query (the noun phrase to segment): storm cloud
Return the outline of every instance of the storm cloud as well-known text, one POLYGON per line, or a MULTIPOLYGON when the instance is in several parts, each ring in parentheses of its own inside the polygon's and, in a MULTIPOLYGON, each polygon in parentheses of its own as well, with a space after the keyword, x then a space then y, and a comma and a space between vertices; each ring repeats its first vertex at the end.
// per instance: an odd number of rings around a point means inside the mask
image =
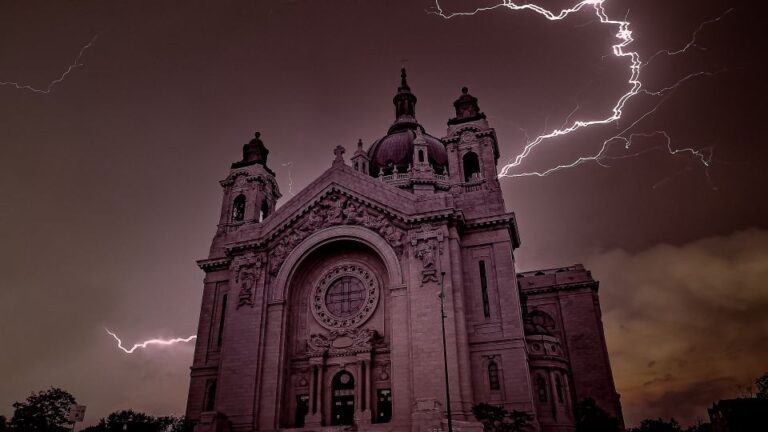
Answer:
POLYGON ((601 282, 600 294, 604 315, 604 322, 614 373, 628 423, 633 424, 647 416, 677 417, 682 423, 689 423, 698 418, 707 419, 706 408, 719 398, 731 398, 747 394, 746 388, 760 375, 768 371, 768 237, 768 231, 751 229, 724 236, 712 237, 677 246, 661 244, 636 253, 614 250, 592 256, 587 261, 593 273, 601 282))

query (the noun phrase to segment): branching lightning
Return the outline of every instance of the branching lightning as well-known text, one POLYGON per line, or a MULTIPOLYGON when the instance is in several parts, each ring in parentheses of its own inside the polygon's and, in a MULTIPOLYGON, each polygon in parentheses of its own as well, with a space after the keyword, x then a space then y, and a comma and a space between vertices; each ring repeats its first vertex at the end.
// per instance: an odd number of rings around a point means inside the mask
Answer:
POLYGON ((81 61, 87 50, 94 45, 97 38, 95 35, 87 44, 82 47, 74 60, 60 76, 52 81, 44 88, 37 88, 30 85, 17 82, 4 81, 0 81, 0 85, 8 86, 12 86, 20 90, 26 90, 40 94, 49 94, 57 84, 61 83, 73 70, 83 65, 81 61))
POLYGON ((643 65, 643 67, 648 66, 654 59, 660 55, 675 56, 685 53, 690 49, 694 49, 705 50, 706 48, 697 44, 697 38, 699 34, 705 26, 718 22, 734 9, 730 8, 717 17, 708 21, 702 22, 693 34, 689 42, 682 47, 676 50, 661 50, 652 55, 643 65))
POLYGON ((171 345, 179 343, 187 343, 195 339, 197 335, 193 335, 186 338, 160 339, 150 339, 141 343, 133 345, 130 349, 124 347, 120 338, 116 334, 105 328, 104 330, 117 341, 118 348, 128 354, 133 354, 138 348, 145 349, 151 345, 171 345))
MULTIPOLYGON (((690 79, 701 76, 713 76, 713 72, 698 72, 687 75, 672 85, 655 91, 644 90, 640 77, 640 70, 654 58, 662 54, 672 56, 682 54, 692 48, 702 48, 696 44, 697 36, 704 26, 719 21, 733 9, 729 9, 717 18, 702 23, 693 34, 691 40, 682 48, 675 50, 662 50, 651 56, 648 62, 643 63, 638 52, 626 48, 634 41, 630 28, 631 24, 627 19, 617 20, 609 18, 604 8, 605 0, 583 0, 572 7, 556 12, 548 10, 536 4, 518 4, 508 0, 496 5, 478 8, 473 11, 448 13, 444 12, 438 0, 435 1, 435 8, 430 12, 448 20, 460 16, 469 16, 501 8, 517 11, 525 10, 534 12, 551 21, 560 21, 577 12, 589 7, 593 8, 599 23, 617 27, 618 31, 615 36, 619 41, 612 46, 613 56, 620 58, 627 58, 629 62, 628 91, 620 96, 611 109, 610 115, 596 119, 570 121, 579 106, 570 113, 561 127, 541 135, 532 140, 526 137, 526 144, 521 153, 500 169, 499 177, 545 176, 567 168, 572 168, 587 162, 594 162, 605 167, 604 161, 617 158, 606 154, 613 143, 622 143, 626 150, 630 148, 634 138, 659 136, 665 139, 665 147, 671 155, 689 153, 706 168, 710 165, 712 157, 711 151, 707 154, 693 148, 673 149, 669 134, 663 130, 650 133, 630 133, 636 125, 656 111, 666 99, 663 99, 650 110, 646 112, 617 134, 605 140, 597 152, 590 155, 582 156, 571 162, 540 171, 511 172, 519 167, 537 146, 545 141, 570 134, 579 130, 593 126, 606 125, 622 120, 624 107, 631 99, 639 94, 651 96, 664 96, 690 79)), ((624 157, 635 156, 645 152, 641 152, 624 157)))
POLYGON ((292 171, 291 167, 292 169, 293 162, 287 162, 280 165, 288 168, 288 191, 292 196, 296 196, 295 195, 292 190, 293 184, 292 171))

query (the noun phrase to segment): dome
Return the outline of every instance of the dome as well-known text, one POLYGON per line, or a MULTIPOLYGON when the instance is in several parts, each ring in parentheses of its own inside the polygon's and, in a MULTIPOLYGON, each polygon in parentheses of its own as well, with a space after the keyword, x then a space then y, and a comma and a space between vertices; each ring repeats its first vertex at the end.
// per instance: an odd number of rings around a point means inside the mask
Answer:
POLYGON ((414 143, 416 136, 415 127, 421 128, 423 138, 426 142, 429 163, 435 168, 440 168, 448 164, 447 152, 443 143, 437 138, 425 133, 423 127, 416 124, 413 128, 409 128, 392 131, 382 138, 373 143, 368 152, 368 156, 370 160, 371 174, 377 176, 381 167, 389 174, 390 165, 396 166, 399 172, 405 172, 409 165, 413 165, 414 143))
POLYGON ((447 153, 443 143, 437 138, 426 133, 423 127, 416 121, 415 110, 417 99, 408 85, 406 72, 404 67, 401 71, 401 83, 393 100, 395 107, 395 121, 384 137, 374 142, 367 153, 370 160, 370 172, 371 176, 377 176, 383 167, 385 174, 391 174, 393 168, 397 168, 398 172, 404 172, 413 165, 414 141, 417 135, 416 130, 420 131, 423 138, 427 145, 428 161, 436 171, 448 165, 447 153))

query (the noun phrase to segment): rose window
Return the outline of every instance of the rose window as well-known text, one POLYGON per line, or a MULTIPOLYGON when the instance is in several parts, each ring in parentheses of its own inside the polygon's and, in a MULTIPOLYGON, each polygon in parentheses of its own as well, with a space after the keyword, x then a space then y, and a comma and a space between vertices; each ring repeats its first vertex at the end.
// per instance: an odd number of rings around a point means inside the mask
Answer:
POLYGON ((379 297, 379 286, 378 281, 371 270, 361 264, 353 263, 344 263, 332 267, 324 273, 314 287, 312 297, 312 313, 319 323, 329 329, 340 329, 357 327, 367 320, 375 310, 379 297))

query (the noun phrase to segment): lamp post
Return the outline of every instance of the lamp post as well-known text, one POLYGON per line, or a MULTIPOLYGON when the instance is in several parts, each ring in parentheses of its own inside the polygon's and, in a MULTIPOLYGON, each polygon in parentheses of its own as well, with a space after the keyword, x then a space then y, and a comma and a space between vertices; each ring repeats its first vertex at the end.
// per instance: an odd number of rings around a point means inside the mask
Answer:
POLYGON ((444 283, 445 271, 441 272, 440 289, 440 293, 439 295, 441 307, 440 309, 441 315, 442 341, 443 345, 444 369, 445 386, 447 413, 448 432, 453 432, 452 421, 451 403, 450 394, 448 369, 446 337, 445 328, 445 319, 446 317, 444 303, 445 296, 444 289, 444 283))

